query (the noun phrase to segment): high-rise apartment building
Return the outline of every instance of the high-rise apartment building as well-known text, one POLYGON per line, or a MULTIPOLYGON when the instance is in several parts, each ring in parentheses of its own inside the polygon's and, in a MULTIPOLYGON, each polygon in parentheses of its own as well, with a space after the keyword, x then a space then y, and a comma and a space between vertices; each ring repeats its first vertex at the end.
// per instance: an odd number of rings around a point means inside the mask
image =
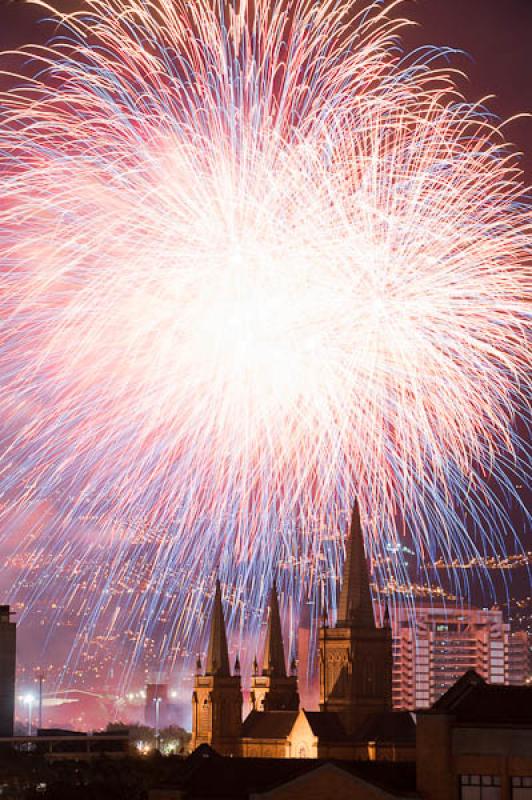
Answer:
POLYGON ((530 647, 529 636, 527 632, 523 630, 518 630, 510 633, 508 645, 509 645, 509 668, 508 683, 511 685, 521 685, 530 677, 530 647))
POLYGON ((13 736, 15 691, 16 645, 16 624, 10 620, 11 613, 9 605, 0 605, 0 737, 13 736))
POLYGON ((526 677, 521 640, 516 640, 512 651, 509 625, 504 622, 502 611, 496 608, 487 609, 417 606, 414 615, 407 607, 396 609, 393 627, 393 703, 395 708, 406 709, 424 708, 431 705, 468 670, 473 669, 487 681, 492 684, 523 683, 526 677))

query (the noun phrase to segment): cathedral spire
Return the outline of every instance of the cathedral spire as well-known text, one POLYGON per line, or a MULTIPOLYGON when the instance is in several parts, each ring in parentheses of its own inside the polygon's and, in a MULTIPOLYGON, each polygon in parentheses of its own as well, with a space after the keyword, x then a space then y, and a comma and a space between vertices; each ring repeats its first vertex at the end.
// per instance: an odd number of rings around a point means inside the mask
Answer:
POLYGON ((359 513, 358 502, 355 501, 352 516, 350 534, 346 544, 346 557, 344 568, 343 579, 338 604, 337 627, 355 626, 363 628, 374 629, 375 625, 369 582, 369 577, 364 548, 364 542, 359 513))
POLYGON ((258 674, 258 664, 254 660, 250 697, 253 711, 297 711, 299 707, 299 698, 296 674, 287 675, 284 646, 282 636, 281 621, 275 581, 271 589, 267 630, 261 674, 258 674))
POLYGON ((242 719, 242 702, 241 681, 238 656, 235 665, 235 675, 230 674, 229 659, 220 583, 217 579, 211 615, 209 642, 204 674, 197 673, 194 679, 194 689, 192 697, 192 750, 203 744, 208 745, 220 755, 237 756, 241 754, 240 738, 242 719))
POLYGON ((205 674, 209 675, 230 676, 228 649, 222 603, 220 581, 217 578, 214 602, 211 618, 210 636, 209 641, 205 674))
POLYGON ((272 586, 270 597, 268 624, 264 653, 263 666, 262 674, 285 678, 287 676, 279 608, 275 580, 272 586))

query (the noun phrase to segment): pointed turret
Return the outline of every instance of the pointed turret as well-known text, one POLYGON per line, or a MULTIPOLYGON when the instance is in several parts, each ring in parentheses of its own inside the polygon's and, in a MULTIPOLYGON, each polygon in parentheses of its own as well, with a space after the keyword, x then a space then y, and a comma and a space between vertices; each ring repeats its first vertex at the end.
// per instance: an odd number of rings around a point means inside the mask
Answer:
POLYGON ((299 707, 299 698, 296 674, 287 675, 286 665, 278 600, 275 581, 272 586, 270 597, 268 622, 261 675, 258 671, 258 666, 256 658, 253 663, 253 674, 251 684, 250 700, 254 711, 297 711, 299 707))
POLYGON ((262 675, 267 675, 285 678, 287 674, 286 667, 281 625, 279 608, 275 580, 272 586, 270 597, 269 613, 267 633, 264 652, 262 675))
POLYGON ((217 579, 213 609, 211 617, 210 637, 209 641, 205 674, 209 675, 230 676, 229 659, 224 617, 223 612, 220 582, 217 579))
POLYGON ((320 649, 320 710, 333 712, 339 715, 347 734, 354 735, 361 724, 372 714, 379 714, 390 710, 392 702, 392 640, 391 629, 385 625, 377 628, 374 616, 358 504, 354 504, 349 537, 346 544, 346 553, 341 590, 338 600, 337 623, 332 627, 328 627, 325 620, 319 631, 320 649))
POLYGON ((355 502, 352 516, 350 534, 346 546, 346 558, 344 566, 343 578, 338 605, 337 626, 354 626, 375 629, 375 624, 369 582, 369 577, 364 548, 364 542, 359 513, 358 502, 355 502))
POLYGON ((220 584, 217 579, 211 618, 208 650, 204 673, 202 674, 201 661, 198 655, 192 700, 192 750, 205 743, 221 755, 240 756, 240 734, 242 715, 242 697, 239 659, 237 655, 235 666, 235 675, 230 675, 229 658, 220 584))

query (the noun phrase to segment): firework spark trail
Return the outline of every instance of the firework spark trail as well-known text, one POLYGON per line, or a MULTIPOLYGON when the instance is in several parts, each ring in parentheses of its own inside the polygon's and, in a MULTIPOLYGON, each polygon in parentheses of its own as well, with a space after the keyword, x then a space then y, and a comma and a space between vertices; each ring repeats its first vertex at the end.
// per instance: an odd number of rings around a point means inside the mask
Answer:
MULTIPOLYGON (((524 408, 530 218, 514 158, 480 107, 467 106, 454 89, 452 73, 435 68, 431 49, 405 61, 397 51, 397 34, 405 22, 390 19, 379 4, 361 12, 358 1, 260 0, 221 8, 210 2, 91 1, 87 12, 61 18, 63 33, 52 46, 32 52, 36 75, 1 97, 0 154, 4 187, 0 210, 3 420, 2 491, 11 516, 9 531, 21 526, 28 508, 45 497, 56 507, 56 523, 33 524, 41 549, 62 564, 110 558, 106 588, 135 574, 128 520, 143 520, 154 534, 144 592, 131 600, 127 621, 156 619, 170 590, 186 602, 174 634, 190 644, 196 635, 190 619, 216 569, 220 569, 239 620, 246 608, 262 608, 272 572, 282 566, 285 594, 298 604, 303 595, 331 594, 342 558, 340 531, 355 493, 365 518, 368 550, 387 578, 386 546, 400 539, 399 517, 413 534, 420 556, 476 554, 476 546, 464 521, 468 514, 488 534, 479 547, 496 548, 506 513, 490 488, 493 475, 508 490, 501 462, 515 454, 514 414, 524 408), (89 544, 77 531, 83 519, 97 520, 98 533, 89 544)), ((92 619, 94 626, 109 600, 104 592, 92 619)))

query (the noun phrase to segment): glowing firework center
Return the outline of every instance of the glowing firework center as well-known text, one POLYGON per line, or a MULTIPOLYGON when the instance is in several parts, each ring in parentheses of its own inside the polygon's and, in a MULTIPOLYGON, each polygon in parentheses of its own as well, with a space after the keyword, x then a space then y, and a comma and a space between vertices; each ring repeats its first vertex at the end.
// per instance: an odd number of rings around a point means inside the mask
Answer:
MULTIPOLYGON (((213 2, 93 0, 86 14, 58 16, 65 37, 34 53, 36 75, 1 97, 0 159, 5 180, 0 216, 2 341, 0 378, 4 387, 1 492, 12 501, 3 510, 3 531, 35 541, 59 571, 74 559, 113 563, 107 584, 144 575, 129 611, 131 624, 143 616, 149 596, 150 620, 137 641, 150 634, 158 612, 177 602, 181 615, 171 635, 187 645, 198 633, 188 628, 215 570, 234 591, 234 620, 264 605, 271 574, 277 573, 296 617, 301 603, 320 595, 334 606, 343 550, 344 519, 355 495, 359 498, 369 554, 383 581, 402 574, 403 564, 387 550, 407 532, 422 559, 471 555, 494 548, 507 513, 491 489, 490 480, 513 492, 506 468, 519 450, 512 417, 523 408, 530 216, 515 161, 482 108, 465 104, 443 59, 439 68, 432 50, 402 58, 396 37, 404 22, 387 16, 380 3, 363 10, 355 0, 228 2, 223 13, 213 2)), ((105 592, 92 621, 106 609, 105 592)))

